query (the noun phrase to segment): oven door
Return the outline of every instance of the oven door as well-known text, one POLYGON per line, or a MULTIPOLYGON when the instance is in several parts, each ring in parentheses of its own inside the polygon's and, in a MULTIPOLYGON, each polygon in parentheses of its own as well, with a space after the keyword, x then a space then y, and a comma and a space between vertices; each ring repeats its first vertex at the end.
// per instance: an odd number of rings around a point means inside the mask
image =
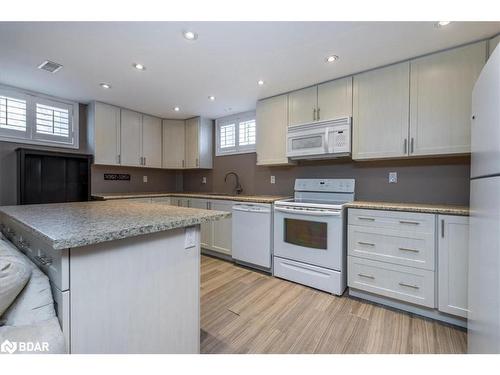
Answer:
POLYGON ((343 211, 322 209, 303 209, 286 206, 276 206, 274 217, 274 255, 285 258, 340 271, 344 262, 345 255, 344 246, 344 238, 343 211))

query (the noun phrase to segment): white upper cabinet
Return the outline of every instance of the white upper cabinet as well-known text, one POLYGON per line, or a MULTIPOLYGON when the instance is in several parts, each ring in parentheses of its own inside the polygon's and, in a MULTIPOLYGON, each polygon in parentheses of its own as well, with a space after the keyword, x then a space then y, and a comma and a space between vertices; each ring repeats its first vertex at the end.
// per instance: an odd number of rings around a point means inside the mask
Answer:
POLYGON ((496 48, 500 41, 500 35, 497 35, 497 36, 489 40, 488 45, 489 43, 489 54, 487 55, 491 56, 495 48, 496 48))
POLYGON ((185 120, 163 120, 163 158, 162 167, 170 169, 180 169, 184 168, 185 158, 185 120))
POLYGON ((124 109, 121 109, 121 165, 128 166, 142 166, 142 115, 136 112, 124 109))
POLYGON ((213 122, 205 118, 198 117, 186 120, 185 125, 185 168, 193 169, 196 168, 203 168, 207 169, 213 167, 212 155, 213 145, 213 122))
POLYGON ((411 61, 410 98, 410 155, 461 154, 470 152, 470 133, 472 89, 485 62, 486 54, 486 42, 481 42, 427 56, 411 61))
POLYGON ((354 76, 353 99, 353 135, 352 158, 356 160, 378 158, 406 157, 408 149, 409 84, 409 61, 383 68, 374 70, 354 76))
POLYGON ((162 120, 156 117, 145 115, 143 115, 142 120, 142 155, 143 157, 142 161, 143 166, 155 168, 162 168, 162 120))
POLYGON ((317 120, 322 121, 352 116, 352 77, 347 77, 342 79, 332 81, 318 85, 317 113, 316 114, 317 120))
POLYGON ((286 143, 288 112, 288 95, 282 95, 263 100, 257 101, 256 118, 256 134, 257 140, 256 144, 257 154, 257 165, 277 165, 290 164, 289 160, 286 156, 286 143))
POLYGON ((88 132, 89 136, 88 143, 94 155, 94 163, 105 165, 120 165, 120 108, 98 102, 94 102, 89 105, 88 118, 88 132))
POLYGON ((289 109, 289 117, 288 125, 290 126, 321 121, 329 120, 352 115, 352 77, 345 78, 324 83, 317 86, 310 87, 295 91, 288 95, 289 109))
POLYGON ((460 216, 440 215, 438 217, 440 230, 438 244, 438 305, 440 311, 462 317, 467 317, 468 307, 468 270, 469 248, 469 218, 460 216))
POLYGON ((289 125, 291 126, 300 124, 309 123, 316 121, 317 101, 317 86, 311 87, 292 92, 288 95, 289 99, 289 125))

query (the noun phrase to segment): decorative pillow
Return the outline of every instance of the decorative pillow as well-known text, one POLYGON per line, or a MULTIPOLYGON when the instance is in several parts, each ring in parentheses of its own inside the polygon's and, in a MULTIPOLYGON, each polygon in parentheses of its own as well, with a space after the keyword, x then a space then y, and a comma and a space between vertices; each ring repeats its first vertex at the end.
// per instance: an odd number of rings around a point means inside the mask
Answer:
POLYGON ((23 289, 29 280, 32 272, 32 269, 25 263, 12 256, 0 256, 0 316, 2 316, 23 289))

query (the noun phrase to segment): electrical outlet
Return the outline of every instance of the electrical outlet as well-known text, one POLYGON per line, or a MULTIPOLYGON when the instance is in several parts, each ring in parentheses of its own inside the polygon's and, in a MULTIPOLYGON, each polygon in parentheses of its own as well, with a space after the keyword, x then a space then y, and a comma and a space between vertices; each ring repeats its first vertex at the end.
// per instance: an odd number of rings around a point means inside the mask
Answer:
POLYGON ((206 177, 202 177, 202 184, 206 184, 207 182, 207 178, 206 177))
POLYGON ((147 183, 148 181, 148 176, 143 176, 143 183, 147 183))
POLYGON ((397 183, 398 181, 397 172, 389 172, 389 183, 397 183))
POLYGON ((196 246, 196 236, 197 230, 196 232, 196 227, 192 226, 190 227, 186 227, 185 230, 185 249, 188 249, 196 246))
POLYGON ((276 182, 275 176, 270 176, 270 182, 271 184, 275 184, 276 182))

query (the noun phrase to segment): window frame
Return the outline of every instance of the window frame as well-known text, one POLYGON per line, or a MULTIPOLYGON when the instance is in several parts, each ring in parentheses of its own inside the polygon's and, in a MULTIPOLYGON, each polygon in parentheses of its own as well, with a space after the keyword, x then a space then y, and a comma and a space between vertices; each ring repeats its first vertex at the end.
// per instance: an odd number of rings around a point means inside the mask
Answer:
POLYGON ((254 121, 257 128, 256 115, 256 111, 249 111, 216 119, 216 124, 215 128, 216 134, 216 156, 223 156, 240 154, 251 153, 256 153, 256 143, 249 145, 239 145, 239 131, 240 123, 253 120, 254 121), (226 148, 222 149, 221 147, 220 130, 222 126, 232 124, 234 123, 235 127, 235 147, 226 148))
POLYGON ((26 101, 26 131, 22 132, 8 129, 0 129, 0 141, 63 148, 79 149, 79 103, 39 93, 0 84, 0 95, 21 99, 26 101), (70 118, 70 124, 68 137, 62 137, 46 134, 36 133, 36 103, 40 104, 52 106, 68 109, 70 118))

